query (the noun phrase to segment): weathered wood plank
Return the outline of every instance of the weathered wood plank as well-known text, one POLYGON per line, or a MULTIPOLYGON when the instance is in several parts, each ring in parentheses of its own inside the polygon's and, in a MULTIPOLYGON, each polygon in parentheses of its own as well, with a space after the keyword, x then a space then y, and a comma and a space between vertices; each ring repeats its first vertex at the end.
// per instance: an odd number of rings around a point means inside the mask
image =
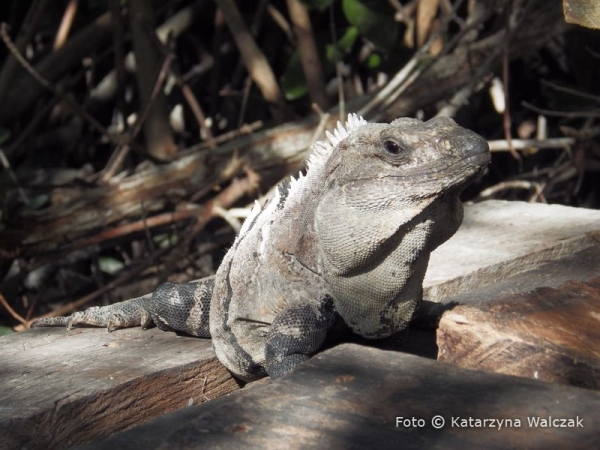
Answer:
POLYGON ((217 360, 212 350, 210 341, 178 336, 155 329, 143 332, 139 329, 125 330, 109 334, 104 329, 79 329, 68 332, 64 329, 37 329, 24 333, 5 336, 0 340, 1 362, 0 369, 0 448, 18 448, 39 449, 64 448, 79 443, 108 436, 115 431, 141 423, 160 414, 217 397, 238 388, 238 384, 217 360))
POLYGON ((171 413, 139 427, 120 433, 105 441, 82 447, 87 450, 154 448, 200 449, 211 448, 391 448, 421 449, 426 448, 454 449, 475 448, 557 448, 584 449, 593 448, 600 438, 600 393, 521 378, 462 369, 415 356, 346 344, 316 356, 290 374, 265 386, 239 391, 206 404, 187 408, 171 413), (575 428, 546 428, 530 426, 527 418, 549 418, 572 419, 575 428), (477 427, 476 419, 511 419, 513 423, 503 422, 503 428, 477 427), (437 414, 444 418, 445 426, 436 430, 430 423, 437 414), (411 423, 413 418, 424 420, 415 426, 411 423), (469 418, 474 426, 468 427, 469 418))
POLYGON ((472 288, 467 291, 452 297, 443 299, 443 302, 452 302, 462 304, 480 303, 497 299, 509 295, 529 292, 540 287, 558 287, 568 281, 588 281, 600 275, 600 242, 577 252, 563 256, 558 259, 546 262, 537 267, 502 278, 490 277, 492 284, 472 288))
POLYGON ((424 284, 424 297, 432 301, 443 301, 478 288, 488 286, 517 273, 536 268, 548 262, 557 260, 590 247, 600 248, 600 211, 562 206, 493 200, 466 206, 464 222, 456 235, 432 253, 424 284))
POLYGON ((568 282, 557 288, 539 288, 529 293, 512 295, 477 304, 459 306, 444 314, 440 322, 438 333, 439 360, 463 367, 521 376, 600 390, 600 293, 600 277, 586 282, 568 282))

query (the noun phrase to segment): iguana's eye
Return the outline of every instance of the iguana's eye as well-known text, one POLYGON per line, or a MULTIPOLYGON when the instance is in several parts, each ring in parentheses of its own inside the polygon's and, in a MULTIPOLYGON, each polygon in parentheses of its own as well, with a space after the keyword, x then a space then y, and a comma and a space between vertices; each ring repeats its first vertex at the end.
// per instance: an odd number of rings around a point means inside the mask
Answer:
POLYGON ((402 151, 402 149, 399 144, 391 140, 385 140, 383 144, 385 151, 389 154, 394 156, 399 155, 402 151))

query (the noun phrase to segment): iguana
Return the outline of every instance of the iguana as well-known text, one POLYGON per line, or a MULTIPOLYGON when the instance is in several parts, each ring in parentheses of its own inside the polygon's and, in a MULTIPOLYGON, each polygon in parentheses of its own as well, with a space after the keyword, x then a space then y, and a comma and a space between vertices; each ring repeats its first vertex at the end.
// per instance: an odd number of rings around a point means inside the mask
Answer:
POLYGON ((197 337, 211 338, 217 357, 237 378, 250 380, 266 376, 279 377, 318 351, 328 335, 340 324, 363 338, 375 339, 388 337, 406 327, 421 299, 423 280, 431 252, 455 233, 462 221, 463 209, 458 195, 490 162, 487 141, 445 117, 424 121, 401 117, 390 124, 370 123, 352 113, 343 127, 339 122, 333 133, 326 132, 330 142, 316 142, 307 163, 307 173, 279 185, 274 196, 263 206, 257 203, 251 211, 215 276, 189 283, 167 283, 160 286, 150 298, 141 298, 103 307, 95 307, 68 317, 41 319, 34 326, 48 326, 85 324, 108 327, 108 331, 123 327, 156 325, 163 330, 177 330, 197 337))

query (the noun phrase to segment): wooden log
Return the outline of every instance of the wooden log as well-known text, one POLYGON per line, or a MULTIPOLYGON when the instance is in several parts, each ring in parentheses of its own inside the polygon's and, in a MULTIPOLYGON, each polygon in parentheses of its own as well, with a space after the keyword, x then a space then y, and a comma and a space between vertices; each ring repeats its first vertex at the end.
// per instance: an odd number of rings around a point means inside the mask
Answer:
POLYGON ((0 353, 2 357, 0 372, 0 448, 57 449, 105 437, 116 431, 142 423, 158 415, 189 405, 203 402, 228 393, 238 388, 238 384, 218 361, 211 348, 211 341, 178 336, 155 329, 143 332, 139 329, 123 330, 110 334, 102 329, 78 329, 68 332, 64 329, 36 329, 23 334, 8 335, 0 338, 0 353))
POLYGON ((459 306, 445 313, 440 322, 438 333, 439 360, 466 368, 491 371, 594 389, 600 388, 600 277, 586 282, 570 281, 557 288, 539 288, 531 292, 503 297, 477 304, 459 306))
POLYGON ((203 405, 186 408, 164 416, 139 427, 120 433, 105 441, 81 447, 86 450, 154 448, 202 449, 207 448, 403 448, 410 449, 519 448, 528 449, 551 448, 587 449, 596 446, 600 437, 600 393, 515 377, 467 370, 419 357, 346 344, 318 355, 280 380, 249 390, 245 389, 203 405), (431 423, 441 424, 443 419, 444 425, 437 429, 431 423))

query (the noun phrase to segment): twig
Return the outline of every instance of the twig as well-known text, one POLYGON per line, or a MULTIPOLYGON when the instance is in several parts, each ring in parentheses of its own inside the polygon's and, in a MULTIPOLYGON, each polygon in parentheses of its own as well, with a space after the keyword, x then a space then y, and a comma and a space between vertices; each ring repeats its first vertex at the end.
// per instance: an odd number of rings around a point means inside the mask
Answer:
POLYGON ((110 181, 123 166, 126 159, 130 151, 131 147, 128 145, 122 145, 117 147, 111 155, 105 167, 99 172, 97 177, 92 176, 92 179, 96 177, 99 183, 106 183, 110 181))
POLYGON ((315 112, 319 115, 319 122, 315 129, 315 130, 310 140, 311 143, 314 143, 319 137, 323 135, 326 126, 331 116, 329 113, 325 113, 321 110, 317 104, 313 104, 312 107, 315 112))
POLYGON ((395 9, 397 13, 401 13, 403 11, 403 7, 399 0, 388 0, 388 3, 395 9))
POLYGON ((131 135, 131 140, 134 140, 140 132, 157 97, 161 92, 165 80, 175 56, 172 52, 168 52, 158 73, 152 90, 148 99, 143 106, 139 115, 132 128, 131 135))
MULTIPOLYGON (((43 57, 35 66, 35 71, 45 79, 53 83, 65 77, 66 73, 80 67, 82 59, 90 54, 104 47, 110 40, 111 17, 109 13, 105 13, 70 38, 62 48, 43 57)), ((15 79, 10 88, 5 94, 4 100, 0 104, 0 124, 21 114, 37 101, 46 87, 33 77, 26 76, 15 79)), ((22 52, 17 52, 22 55, 22 52)))
POLYGON ((583 99, 590 100, 597 103, 600 103, 600 96, 594 95, 576 90, 574 89, 561 86, 547 80, 542 79, 541 82, 542 84, 551 88, 557 91, 569 94, 583 99))
POLYGON ((549 116, 557 117, 572 118, 595 118, 600 117, 600 110, 596 109, 589 110, 585 111, 560 111, 547 109, 538 107, 531 104, 525 101, 521 101, 522 106, 535 112, 549 116))
POLYGON ((15 311, 12 308, 1 293, 0 294, 0 303, 7 311, 12 317, 23 324, 27 324, 27 320, 25 319, 15 311))
POLYGON ((447 105, 440 109, 440 110, 435 117, 454 117, 459 109, 464 105, 468 103, 469 98, 478 85, 483 84, 484 82, 483 78, 487 78, 489 80, 492 76, 489 65, 495 61, 496 56, 493 52, 486 62, 480 65, 473 76, 471 81, 464 87, 457 92, 449 101, 447 105))
POLYGON ((238 128, 240 128, 243 124, 247 106, 250 92, 252 84, 252 78, 248 76, 244 84, 241 107, 240 108, 240 112, 238 120, 238 128))
POLYGON ((29 204, 29 199, 22 187, 7 158, 3 150, 0 147, 0 164, 8 173, 11 180, 17 188, 17 190, 24 204, 29 204))
POLYGON ((272 20, 277 24, 284 33, 291 44, 295 46, 296 42, 294 34, 290 25, 283 15, 272 5, 270 3, 267 7, 267 11, 272 20))
POLYGON ((255 11, 250 28, 251 33, 255 37, 257 36, 261 28, 264 17, 267 10, 272 0, 260 0, 258 5, 255 9, 255 11))
POLYGON ((198 124, 200 132, 199 133, 201 139, 208 141, 208 145, 214 147, 214 137, 210 129, 206 124, 206 117, 200 104, 188 84, 184 82, 180 76, 177 76, 178 83, 187 102, 198 124))
POLYGON ((546 201, 542 194, 543 188, 542 184, 535 182, 520 180, 514 180, 512 181, 508 181, 502 182, 488 188, 487 188, 480 192, 479 198, 483 199, 488 198, 501 191, 510 189, 514 189, 529 190, 534 189, 537 197, 539 197, 545 204, 546 201))
POLYGON ((222 82, 223 62, 223 58, 219 57, 223 52, 223 44, 225 37, 225 20, 221 9, 217 8, 214 14, 212 49, 212 53, 214 56, 214 65, 210 73, 209 86, 209 98, 210 116, 214 118, 220 113, 219 104, 220 104, 219 91, 222 82))
POLYGON ((75 250, 79 250, 92 245, 96 245, 106 241, 121 238, 130 234, 136 233, 161 226, 173 224, 199 216, 203 207, 198 208, 181 210, 164 213, 150 217, 145 217, 139 220, 105 230, 93 236, 82 239, 71 244, 67 247, 61 250, 68 253, 75 250))
POLYGON ((35 131, 41 123, 43 119, 45 119, 50 111, 60 100, 56 97, 52 97, 48 102, 39 109, 36 112, 32 119, 27 124, 24 130, 19 135, 11 145, 7 148, 6 153, 8 159, 12 159, 16 155, 17 151, 23 144, 35 131))
MULTIPOLYGON (((197 1, 186 7, 185 7, 170 17, 161 25, 156 30, 156 35, 161 42, 166 42, 168 36, 178 37, 193 24, 195 17, 206 9, 210 4, 209 2, 197 1)), ((105 101, 112 97, 117 91, 117 74, 115 70, 111 70, 91 91, 90 96, 95 99, 105 101)), ((133 52, 130 52, 121 59, 124 63, 124 68, 132 73, 135 69, 133 61, 135 61, 133 52)), ((118 14, 120 14, 120 0, 111 0, 111 2, 116 1, 118 8, 119 6, 118 14)), ((115 31, 113 29, 113 37, 115 31)))
POLYGON ((256 121, 250 124, 242 124, 239 128, 220 135, 216 137, 209 143, 206 142, 192 146, 180 151, 180 157, 186 156, 199 150, 210 148, 213 146, 219 145, 244 135, 253 133, 263 127, 263 121, 256 121))
POLYGON ((170 66, 170 73, 175 79, 177 84, 180 88, 184 97, 186 100, 198 124, 200 132, 200 139, 207 140, 210 147, 214 147, 214 137, 210 129, 206 124, 206 117, 201 106, 193 92, 176 67, 170 66))
MULTIPOLYGON (((165 71, 168 70, 178 85, 199 126, 199 135, 202 140, 208 141, 207 143, 209 147, 214 148, 214 137, 210 129, 206 124, 206 117, 202 108, 196 97, 186 81, 179 71, 177 67, 169 63, 169 65, 165 67, 165 71)), ((164 45, 167 55, 173 54, 168 45, 164 45)), ((163 44, 161 40, 157 40, 157 45, 161 46, 163 44)), ((165 79, 163 79, 160 84, 162 88, 165 79)))
MULTIPOLYGON (((573 146, 575 142, 575 138, 548 138, 543 140, 531 139, 518 139, 512 140, 512 147, 516 150, 522 150, 531 148, 544 149, 569 148, 573 146)), ((505 140, 494 140, 488 142, 491 152, 510 151, 511 145, 505 140)))
POLYGON ((56 50, 62 47, 67 39, 73 23, 74 18, 78 8, 78 0, 70 0, 66 7, 58 30, 55 39, 53 46, 53 50, 56 50))
POLYGON ((123 238, 131 234, 138 233, 162 226, 171 225, 196 218, 202 214, 202 207, 198 207, 191 209, 177 210, 172 212, 168 212, 149 217, 145 216, 141 219, 105 230, 95 235, 89 236, 68 244, 62 247, 48 255, 39 255, 34 264, 29 266, 27 270, 33 270, 50 262, 55 261, 75 251, 84 249, 84 248, 123 238))
POLYGON ((228 210, 218 205, 213 205, 213 209, 215 216, 221 217, 222 219, 226 221, 236 234, 240 231, 241 227, 241 223, 239 219, 233 215, 229 214, 228 210))
POLYGON ((273 118, 280 118, 288 115, 288 110, 274 74, 267 59, 256 43, 235 4, 232 0, 215 0, 222 13, 236 43, 246 67, 252 78, 259 88, 263 96, 268 103, 276 108, 272 112, 273 118))

